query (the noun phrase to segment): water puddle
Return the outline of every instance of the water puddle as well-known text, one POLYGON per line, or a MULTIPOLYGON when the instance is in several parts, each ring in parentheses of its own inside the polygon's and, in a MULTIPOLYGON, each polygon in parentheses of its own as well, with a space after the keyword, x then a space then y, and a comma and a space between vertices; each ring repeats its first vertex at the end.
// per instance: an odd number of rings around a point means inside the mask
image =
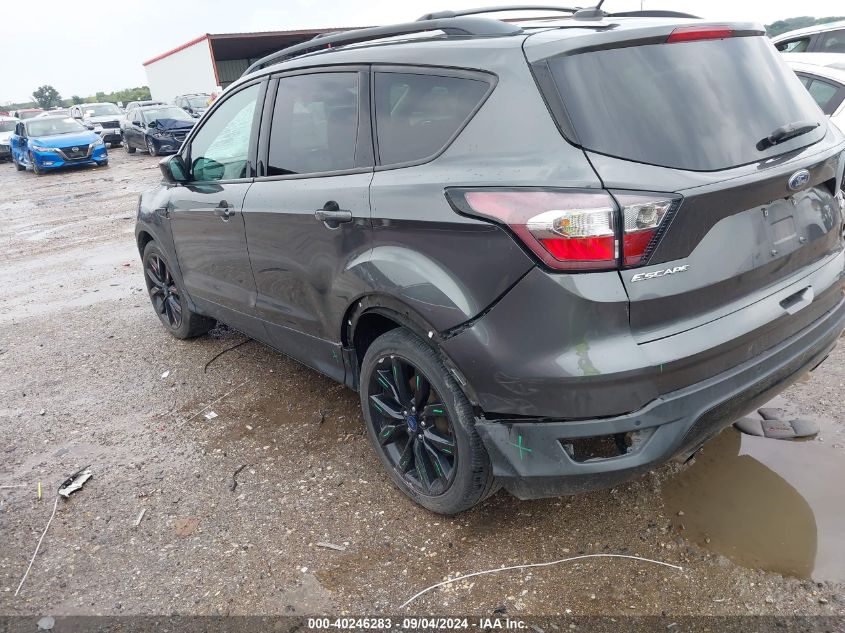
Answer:
MULTIPOLYGON (((817 419, 821 426, 820 440, 786 441, 743 435, 730 427, 705 446, 691 466, 664 484, 663 497, 674 526, 687 538, 744 566, 820 581, 845 582, 845 426, 817 419)), ((781 401, 768 405, 791 409, 781 401)))

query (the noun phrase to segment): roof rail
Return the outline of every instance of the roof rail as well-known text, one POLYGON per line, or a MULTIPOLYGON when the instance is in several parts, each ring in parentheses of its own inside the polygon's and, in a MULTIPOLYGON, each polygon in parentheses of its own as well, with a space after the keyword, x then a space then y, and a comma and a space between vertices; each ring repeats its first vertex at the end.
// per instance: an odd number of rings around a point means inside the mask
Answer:
POLYGON ((482 14, 515 11, 534 11, 574 13, 578 11, 578 7, 573 8, 547 5, 505 5, 455 11, 443 11, 426 14, 417 20, 419 21, 435 19, 452 18, 482 14))
POLYGON ((687 13, 668 10, 644 10, 640 11, 619 12, 607 14, 608 17, 658 17, 681 18, 686 18, 701 19, 700 16, 693 15, 687 13))
POLYGON ((448 35, 483 37, 510 36, 523 32, 520 27, 497 20, 486 18, 464 17, 433 19, 395 25, 357 29, 337 33, 323 34, 305 42, 279 50, 258 60, 249 66, 242 77, 271 64, 303 55, 314 50, 393 37, 433 31, 441 31, 448 35))

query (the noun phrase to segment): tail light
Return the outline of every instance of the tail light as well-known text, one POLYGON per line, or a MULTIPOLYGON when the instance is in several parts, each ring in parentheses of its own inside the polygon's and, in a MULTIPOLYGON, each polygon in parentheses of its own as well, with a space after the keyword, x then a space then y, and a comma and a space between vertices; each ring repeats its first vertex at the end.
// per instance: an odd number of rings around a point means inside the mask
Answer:
POLYGON ((621 208, 624 222, 623 241, 624 264, 628 267, 644 264, 656 245, 659 230, 674 208, 677 200, 664 198, 657 199, 647 196, 627 194, 617 194, 616 198, 621 208))
POLYGON ((615 194, 616 200, 608 191, 512 189, 447 189, 447 196, 454 207, 464 214, 486 218, 505 225, 545 264, 554 270, 609 270, 619 268, 622 261, 626 267, 643 265, 654 248, 675 206, 678 199, 627 193, 615 194))
POLYGON ((668 37, 666 43, 673 43, 721 39, 729 38, 735 36, 735 32, 731 27, 718 25, 706 26, 693 25, 675 28, 668 37))

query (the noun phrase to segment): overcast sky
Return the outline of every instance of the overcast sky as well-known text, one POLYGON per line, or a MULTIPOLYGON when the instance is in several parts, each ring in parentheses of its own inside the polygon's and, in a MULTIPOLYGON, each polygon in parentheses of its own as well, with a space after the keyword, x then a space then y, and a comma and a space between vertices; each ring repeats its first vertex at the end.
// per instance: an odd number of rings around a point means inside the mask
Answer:
MULTIPOLYGON (((427 12, 497 4, 498 0, 148 0, 139 3, 126 0, 38 0, 32 10, 25 9, 26 4, 11 3, 6 7, 3 32, 0 42, 0 103, 28 100, 36 87, 51 83, 65 99, 75 94, 83 96, 147 84, 142 62, 205 33, 243 32, 385 24, 412 20, 427 12)), ((765 23, 800 15, 823 16, 845 12, 841 0, 643 0, 643 7, 679 10, 714 19, 750 20, 765 23)), ((640 7, 640 0, 606 0, 604 9, 620 12, 640 7)), ((521 0, 501 0, 500 4, 532 4, 521 0)), ((589 0, 572 0, 580 6, 589 0)))

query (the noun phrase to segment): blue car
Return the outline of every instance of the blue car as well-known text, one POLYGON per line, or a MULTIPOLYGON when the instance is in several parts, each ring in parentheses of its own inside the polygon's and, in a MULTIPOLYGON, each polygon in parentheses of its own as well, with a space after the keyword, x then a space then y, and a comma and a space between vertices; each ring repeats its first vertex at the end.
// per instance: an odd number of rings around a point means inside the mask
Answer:
POLYGON ((10 147, 14 164, 20 172, 30 167, 37 175, 60 168, 74 166, 104 166, 108 164, 108 152, 100 136, 71 118, 62 116, 36 118, 20 121, 10 139, 10 147))

